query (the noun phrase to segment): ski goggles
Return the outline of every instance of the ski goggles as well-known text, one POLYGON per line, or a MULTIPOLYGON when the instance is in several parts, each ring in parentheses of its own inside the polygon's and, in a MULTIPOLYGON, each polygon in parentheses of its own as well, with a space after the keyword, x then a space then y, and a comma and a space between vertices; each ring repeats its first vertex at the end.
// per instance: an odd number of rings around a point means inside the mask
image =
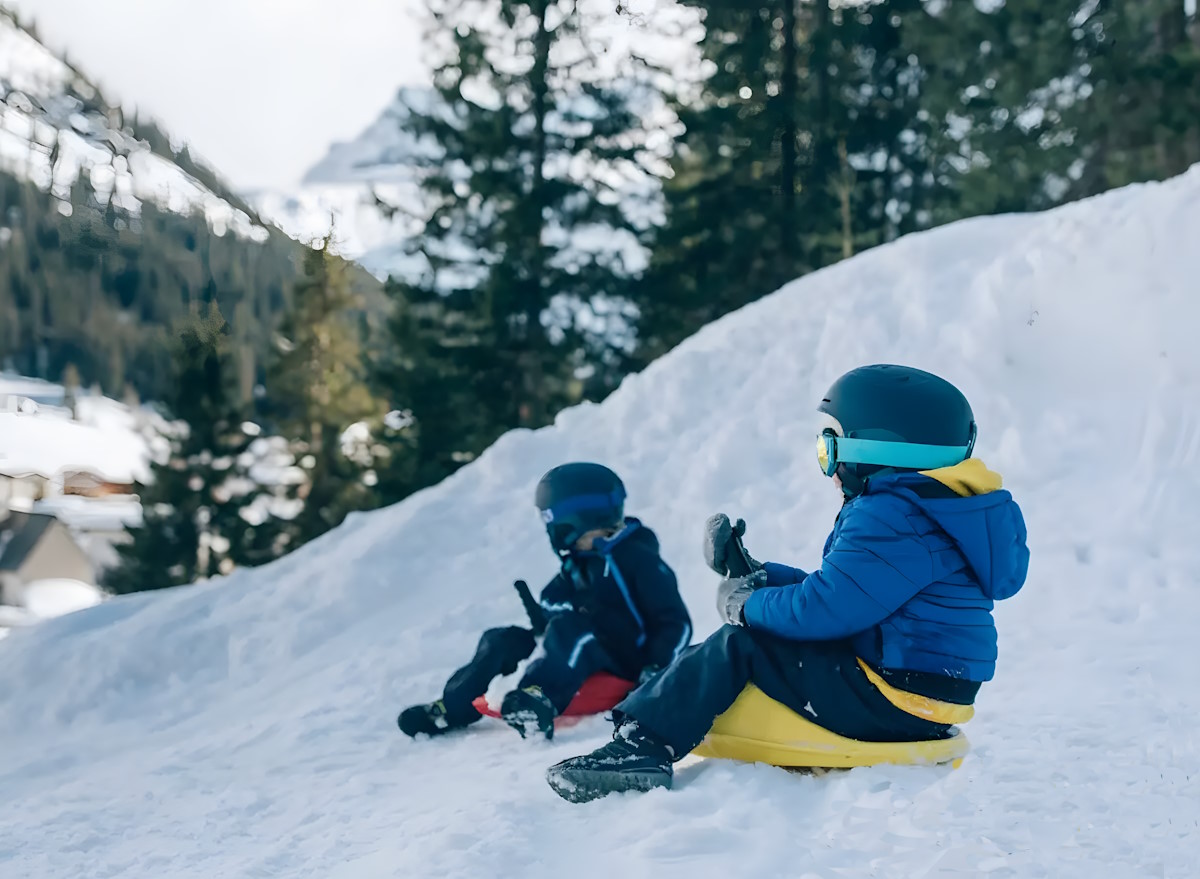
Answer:
POLYGON ((826 429, 817 438, 817 461, 824 475, 832 478, 840 464, 850 464, 854 463, 919 470, 930 470, 957 465, 970 456, 973 443, 962 446, 944 446, 849 438, 837 435, 832 429, 826 429))
POLYGON ((577 540, 588 531, 610 525, 622 518, 625 493, 619 490, 608 494, 584 495, 566 499, 553 506, 539 511, 553 549, 560 553, 569 551, 577 540))

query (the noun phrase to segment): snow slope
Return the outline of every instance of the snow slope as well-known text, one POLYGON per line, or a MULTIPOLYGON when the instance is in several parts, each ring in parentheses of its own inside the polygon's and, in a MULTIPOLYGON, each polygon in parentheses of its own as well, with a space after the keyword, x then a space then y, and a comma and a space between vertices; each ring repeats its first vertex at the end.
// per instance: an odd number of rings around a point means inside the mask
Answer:
POLYGON ((1200 859, 1197 618, 1200 614, 1200 349, 1193 338, 1200 321, 1200 167, 1169 183, 1130 188, 1046 214, 972 220, 902 240, 807 278, 707 328, 598 405, 573 408, 542 432, 513 432, 448 481, 388 510, 354 517, 341 528, 272 566, 204 585, 119 599, 11 636, 0 645, 0 828, 5 877, 481 877, 1082 877, 1193 877, 1200 859), (554 569, 530 501, 539 474, 564 459, 603 459, 627 477, 631 506, 660 532, 702 636, 715 627, 714 577, 699 560, 700 525, 716 509, 747 516, 754 555, 809 565, 816 559, 839 500, 812 460, 812 407, 833 377, 866 361, 901 361, 947 374, 969 392, 981 427, 979 455, 1006 476, 1028 519, 1033 563, 1025 591, 997 608, 1002 650, 997 680, 984 687, 968 732, 974 747, 962 768, 882 767, 811 777, 759 765, 693 761, 681 766, 675 790, 569 806, 543 783, 544 766, 604 742, 609 728, 597 717, 563 732, 552 742, 524 742, 498 723, 442 740, 407 741, 393 727, 397 708, 433 695, 485 626, 521 620, 511 577, 541 581, 554 569))
POLYGON ((201 212, 218 234, 231 230, 242 237, 264 241, 268 231, 246 212, 206 186, 166 156, 154 151, 149 144, 138 139, 119 111, 107 106, 97 87, 22 28, 4 8, 0 7, 0 167, 27 179, 65 199, 80 173, 87 174, 100 200, 115 198, 122 208, 136 212, 145 199, 173 212, 201 212))

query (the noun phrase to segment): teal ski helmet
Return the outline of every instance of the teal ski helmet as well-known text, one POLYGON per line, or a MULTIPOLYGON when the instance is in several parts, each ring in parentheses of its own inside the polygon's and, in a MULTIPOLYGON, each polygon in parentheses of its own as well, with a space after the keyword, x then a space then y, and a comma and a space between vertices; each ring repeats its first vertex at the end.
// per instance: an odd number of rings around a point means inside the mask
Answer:
POLYGON ((930 470, 954 465, 971 457, 977 432, 974 416, 966 397, 951 383, 931 373, 905 366, 881 364, 859 367, 839 377, 829 389, 817 409, 822 415, 817 445, 818 463, 826 476, 839 475, 845 494, 852 497, 862 493, 870 476, 886 470, 930 470))
POLYGON ((617 526, 623 521, 626 490, 619 477, 609 468, 593 463, 577 462, 560 465, 548 471, 539 482, 535 494, 535 503, 539 509, 552 546, 560 554, 568 552, 578 539, 588 531, 617 526))

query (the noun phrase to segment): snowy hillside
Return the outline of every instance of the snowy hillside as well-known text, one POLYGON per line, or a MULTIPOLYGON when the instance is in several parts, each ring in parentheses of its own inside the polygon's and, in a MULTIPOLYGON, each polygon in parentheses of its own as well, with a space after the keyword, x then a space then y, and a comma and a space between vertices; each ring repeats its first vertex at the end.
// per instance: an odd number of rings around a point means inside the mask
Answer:
POLYGON ((215 192, 182 167, 170 149, 154 148, 136 135, 119 110, 107 105, 97 87, 19 26, 10 13, 0 7, 0 167, 65 197, 81 173, 86 174, 100 199, 115 198, 121 207, 134 211, 146 200, 178 213, 202 212, 216 232, 231 230, 242 236, 263 241, 268 231, 226 195, 215 192))
POLYGON ((279 563, 201 586, 120 599, 12 636, 0 645, 1 854, 6 877, 319 877, 323 879, 448 876, 603 877, 1190 877, 1200 861, 1198 638, 1200 549, 1200 298, 1200 168, 1168 184, 1133 187, 1047 214, 973 220, 905 239, 799 281, 703 331, 598 405, 572 409, 545 431, 511 433, 456 476, 394 508, 359 517, 279 563), (610 727, 593 718, 547 742, 523 742, 499 723, 437 741, 403 739, 393 724, 399 707, 433 695, 487 625, 521 620, 511 578, 546 579, 554 567, 530 501, 534 482, 548 466, 570 459, 602 459, 626 476, 632 510, 659 531, 702 635, 715 628, 714 579, 699 557, 701 523, 717 509, 749 519, 748 547, 758 557, 811 565, 837 510, 838 494, 814 464, 812 407, 834 376, 872 360, 907 363, 947 374, 968 392, 980 424, 979 456, 1005 475, 1028 520, 1033 567, 1025 590, 997 608, 1001 656, 996 680, 983 688, 968 734, 974 748, 961 768, 882 767, 811 777, 762 766, 692 760, 678 771, 675 790, 569 806, 544 784, 544 767, 602 743, 610 727))

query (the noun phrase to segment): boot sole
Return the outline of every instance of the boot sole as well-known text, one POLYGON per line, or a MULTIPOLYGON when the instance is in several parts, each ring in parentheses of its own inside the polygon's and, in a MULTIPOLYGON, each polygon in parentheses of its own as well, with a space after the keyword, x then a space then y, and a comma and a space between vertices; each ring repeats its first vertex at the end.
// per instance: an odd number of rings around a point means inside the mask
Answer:
POLYGON ((657 788, 671 789, 672 775, 654 771, 633 771, 591 770, 567 768, 554 768, 547 772, 547 781, 554 791, 565 800, 575 803, 585 803, 611 794, 629 791, 644 792, 657 788))

